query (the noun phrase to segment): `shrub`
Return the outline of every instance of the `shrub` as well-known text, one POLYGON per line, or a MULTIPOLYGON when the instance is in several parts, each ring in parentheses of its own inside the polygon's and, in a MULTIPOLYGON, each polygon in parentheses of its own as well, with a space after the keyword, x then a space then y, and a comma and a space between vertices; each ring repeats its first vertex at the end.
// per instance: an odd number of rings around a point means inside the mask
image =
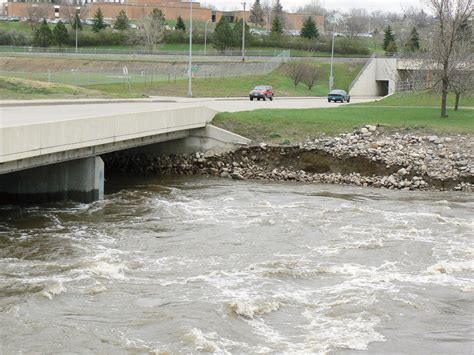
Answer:
MULTIPOLYGON (((332 40, 331 36, 326 36, 320 39, 318 42, 314 41, 309 41, 303 38, 298 37, 280 36, 277 37, 273 36, 263 36, 254 40, 255 43, 262 47, 267 47, 300 50, 306 50, 322 52, 331 52, 332 40)), ((367 55, 371 53, 363 41, 356 39, 352 39, 344 37, 337 37, 334 52, 337 54, 349 55, 347 54, 358 55, 367 55)))
POLYGON ((18 32, 14 30, 7 31, 0 29, 0 45, 4 45, 21 46, 30 45, 31 43, 31 39, 30 37, 26 37, 23 33, 18 32))
MULTIPOLYGON (((181 43, 179 44, 187 43, 189 42, 189 38, 188 34, 182 31, 165 31, 164 42, 167 43, 181 43)), ((194 37, 193 40, 194 42, 194 37)))
MULTIPOLYGON (((105 29, 97 33, 93 32, 78 32, 78 44, 82 47, 105 46, 118 45, 122 45, 126 43, 127 37, 127 31, 115 32, 110 29, 105 29)), ((70 36, 69 41, 69 45, 74 46, 75 42, 75 36, 70 36)))

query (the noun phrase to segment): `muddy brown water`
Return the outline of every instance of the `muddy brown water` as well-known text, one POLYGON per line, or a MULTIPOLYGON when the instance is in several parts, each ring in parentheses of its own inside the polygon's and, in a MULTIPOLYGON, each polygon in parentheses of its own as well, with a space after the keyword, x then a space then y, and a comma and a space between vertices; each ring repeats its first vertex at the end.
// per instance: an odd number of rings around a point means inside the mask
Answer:
POLYGON ((264 352, 367 353, 470 354, 473 347, 473 269, 474 201, 471 194, 438 192, 405 192, 340 186, 257 182, 207 178, 116 177, 109 177, 106 200, 87 205, 64 203, 24 208, 12 206, 0 206, 0 353, 105 353, 190 352, 247 353, 264 352))

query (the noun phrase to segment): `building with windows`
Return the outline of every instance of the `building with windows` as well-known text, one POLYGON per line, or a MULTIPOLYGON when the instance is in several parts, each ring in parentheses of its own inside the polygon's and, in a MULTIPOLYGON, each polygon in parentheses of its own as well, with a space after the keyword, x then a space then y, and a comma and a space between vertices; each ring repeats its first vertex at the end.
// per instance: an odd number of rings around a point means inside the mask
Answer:
MULTIPOLYGON (((67 1, 55 0, 10 0, 4 4, 4 14, 8 16, 28 17, 32 17, 32 13, 37 13, 36 17, 55 18, 69 18, 71 14, 77 9, 80 13, 81 18, 92 18, 99 6, 106 20, 113 20, 121 10, 125 11, 130 20, 140 20, 155 8, 161 10, 166 19, 176 19, 179 15, 185 20, 189 20, 189 2, 185 2, 178 0, 71 0, 67 1)), ((203 6, 198 2, 193 2, 193 20, 204 22, 218 22, 224 15, 232 22, 243 17, 248 20, 250 15, 250 11, 224 11, 214 10, 203 6)), ((284 13, 286 26, 290 30, 300 30, 304 22, 309 16, 313 17, 320 31, 324 31, 324 17, 320 16, 297 13, 284 13)), ((265 28, 271 28, 272 15, 270 13, 265 15, 266 23, 265 28)))

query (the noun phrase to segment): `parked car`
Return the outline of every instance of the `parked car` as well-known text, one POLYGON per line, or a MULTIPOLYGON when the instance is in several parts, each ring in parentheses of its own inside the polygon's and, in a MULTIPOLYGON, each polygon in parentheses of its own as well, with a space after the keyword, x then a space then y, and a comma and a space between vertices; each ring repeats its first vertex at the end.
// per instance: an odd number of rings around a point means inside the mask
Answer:
POLYGON ((267 98, 271 101, 272 101, 274 97, 274 93, 273 88, 272 86, 262 85, 258 85, 249 93, 249 97, 252 102, 255 97, 258 101, 261 99, 266 100, 267 98))
POLYGON ((334 101, 335 102, 340 101, 342 104, 345 100, 348 104, 350 101, 350 95, 348 95, 346 91, 337 89, 338 90, 332 90, 328 95, 328 102, 334 101))

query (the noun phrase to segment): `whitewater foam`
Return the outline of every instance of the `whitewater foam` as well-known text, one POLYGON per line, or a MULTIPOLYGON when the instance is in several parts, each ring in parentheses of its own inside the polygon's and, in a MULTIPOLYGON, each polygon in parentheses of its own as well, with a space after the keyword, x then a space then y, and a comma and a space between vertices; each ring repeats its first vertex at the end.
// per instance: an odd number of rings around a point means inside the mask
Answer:
POLYGON ((237 315, 247 318, 252 319, 256 316, 261 315, 275 311, 279 309, 281 305, 279 302, 273 301, 261 301, 257 300, 247 301, 237 300, 233 300, 228 303, 230 310, 237 315))

